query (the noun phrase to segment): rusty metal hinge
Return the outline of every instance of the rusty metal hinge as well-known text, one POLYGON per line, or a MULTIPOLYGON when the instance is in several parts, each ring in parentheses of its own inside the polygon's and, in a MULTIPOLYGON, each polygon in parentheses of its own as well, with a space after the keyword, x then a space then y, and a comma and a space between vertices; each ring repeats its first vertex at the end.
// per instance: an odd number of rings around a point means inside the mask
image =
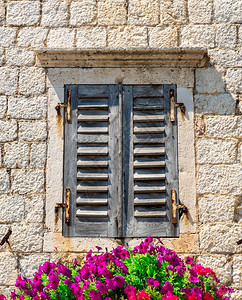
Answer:
POLYGON ((182 117, 182 119, 184 119, 186 110, 184 103, 175 103, 175 98, 174 91, 172 88, 170 91, 170 121, 173 122, 175 121, 175 110, 176 108, 180 108, 182 117))
POLYGON ((55 209, 55 213, 57 213, 59 208, 61 208, 65 209, 65 223, 69 224, 70 220, 70 199, 71 193, 70 188, 66 188, 66 194, 65 198, 66 202, 64 203, 56 203, 55 209))
POLYGON ((66 108, 66 119, 68 123, 71 121, 71 90, 69 90, 71 89, 67 90, 67 103, 58 103, 56 107, 55 107, 57 111, 59 111, 61 107, 62 108, 66 108))
POLYGON ((187 207, 183 204, 178 204, 176 198, 177 198, 176 196, 176 192, 175 190, 171 190, 171 197, 172 213, 172 222, 173 224, 177 224, 177 208, 179 211, 179 219, 182 215, 182 214, 187 212, 188 211, 187 207))

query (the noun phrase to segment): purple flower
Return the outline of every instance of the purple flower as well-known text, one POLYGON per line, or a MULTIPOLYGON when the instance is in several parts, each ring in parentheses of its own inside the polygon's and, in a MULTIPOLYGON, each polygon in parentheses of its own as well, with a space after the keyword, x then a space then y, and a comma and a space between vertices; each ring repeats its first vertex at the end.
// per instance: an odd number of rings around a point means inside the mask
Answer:
POLYGON ((121 276, 118 275, 114 277, 115 282, 116 280, 117 286, 118 288, 122 288, 123 287, 125 282, 125 278, 121 276))
POLYGON ((99 281, 97 281, 96 286, 100 293, 103 294, 107 293, 108 291, 108 290, 107 286, 103 283, 99 281))
POLYGON ((57 275, 55 275, 53 271, 51 271, 48 276, 49 281, 50 281, 47 285, 46 287, 49 288, 56 290, 59 284, 60 279, 59 278, 57 275))
POLYGON ((147 285, 151 286, 152 287, 158 287, 160 284, 161 283, 157 280, 153 278, 148 278, 147 281, 147 285))
POLYGON ((97 248, 98 252, 101 250, 104 250, 100 247, 98 246, 94 246, 97 248))
POLYGON ((161 290, 160 290, 162 294, 167 294, 165 293, 169 292, 173 293, 173 285, 168 281, 164 282, 166 283, 161 287, 161 290))
POLYGON ((75 297, 77 298, 81 296, 82 296, 82 290, 79 285, 78 283, 73 283, 71 287, 71 290, 75 297))
POLYGON ((89 295, 91 299, 92 300, 101 300, 101 296, 100 293, 96 292, 95 290, 91 290, 89 293, 89 295))
POLYGON ((82 287, 83 289, 87 289, 89 286, 89 281, 85 281, 84 283, 83 281, 83 286, 82 287))
POLYGON ((136 294, 137 290, 136 289, 134 286, 128 284, 124 290, 124 291, 126 294, 127 295, 131 293, 132 293, 136 294))
POLYGON ((59 275, 60 273, 64 275, 65 276, 69 277, 70 278, 72 277, 72 273, 70 269, 67 267, 61 264, 58 266, 58 270, 57 271, 59 275))
POLYGON ((6 300, 6 297, 2 294, 0 294, 0 300, 6 300))
POLYGON ((117 287, 117 283, 115 279, 116 278, 108 279, 110 278, 106 278, 106 285, 109 291, 110 290, 115 290, 117 287))
POLYGON ((70 289, 73 283, 70 279, 65 279, 64 277, 63 281, 65 285, 66 284, 70 289))
POLYGON ((193 263, 193 258, 191 257, 186 257, 185 259, 186 263, 192 265, 193 263))

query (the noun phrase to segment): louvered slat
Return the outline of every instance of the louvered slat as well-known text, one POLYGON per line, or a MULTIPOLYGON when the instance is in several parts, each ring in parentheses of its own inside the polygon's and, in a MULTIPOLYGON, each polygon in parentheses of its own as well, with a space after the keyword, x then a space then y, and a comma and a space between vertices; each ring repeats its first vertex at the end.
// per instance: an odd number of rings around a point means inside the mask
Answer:
POLYGON ((94 181, 98 180, 96 181, 101 180, 107 180, 108 178, 108 174, 97 174, 99 173, 93 174, 79 174, 78 172, 77 177, 78 180, 87 181, 94 180, 94 181))
POLYGON ((90 198, 87 199, 78 197, 76 201, 77 205, 80 206, 104 206, 108 204, 108 203, 107 199, 90 198))
POLYGON ((151 116, 150 115, 146 116, 148 115, 144 116, 136 115, 135 117, 134 115, 134 119, 133 117, 134 122, 149 122, 147 123, 154 122, 159 122, 164 121, 164 116, 160 115, 157 115, 151 116))
POLYGON ((108 153, 108 147, 78 147, 77 154, 80 155, 90 155, 94 156, 101 155, 107 155, 108 153))
POLYGON ((155 148, 149 147, 151 148, 138 148, 134 149, 134 154, 136 155, 140 155, 138 156, 143 155, 141 156, 148 155, 164 155, 165 153, 165 148, 153 147, 155 148))
POLYGON ((153 206, 151 205, 158 206, 164 206, 166 203, 167 202, 166 199, 155 199, 151 198, 147 199, 143 199, 135 198, 134 201, 134 205, 138 205, 153 206))
POLYGON ((159 180, 163 180, 167 177, 166 176, 165 174, 134 174, 134 180, 139 181, 137 180, 147 181, 156 180, 154 181, 159 180))
POLYGON ((80 210, 78 209, 76 213, 76 216, 80 218, 106 218, 108 215, 107 211, 98 211, 80 210))
POLYGON ((145 211, 139 212, 141 211, 135 211, 134 216, 137 218, 165 218, 167 215, 165 211, 164 212, 162 211, 158 212, 150 211, 145 211))
POLYGON ((134 126, 134 133, 137 133, 135 134, 140 133, 163 133, 165 131, 164 127, 159 126, 155 127, 140 127, 134 126))

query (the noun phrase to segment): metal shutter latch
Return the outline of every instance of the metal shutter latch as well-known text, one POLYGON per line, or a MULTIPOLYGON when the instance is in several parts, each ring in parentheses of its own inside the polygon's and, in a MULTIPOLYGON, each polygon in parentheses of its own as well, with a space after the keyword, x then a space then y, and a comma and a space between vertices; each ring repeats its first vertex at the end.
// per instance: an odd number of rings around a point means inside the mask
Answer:
POLYGON ((56 203, 55 209, 55 213, 57 213, 59 208, 61 208, 65 209, 65 223, 68 224, 69 224, 70 220, 70 199, 71 193, 70 188, 66 188, 66 202, 64 203, 56 203))
POLYGON ((185 103, 175 103, 174 91, 172 88, 170 91, 170 121, 173 122, 175 121, 175 110, 176 108, 180 108, 181 112, 182 119, 183 121, 185 120, 185 116, 186 108, 184 104, 185 103))
POLYGON ((177 204, 176 197, 176 190, 171 190, 171 195, 172 211, 172 222, 173 224, 177 224, 177 209, 179 209, 179 220, 180 218, 181 217, 183 213, 187 213, 188 209, 187 208, 184 204, 177 204))
POLYGON ((59 108, 66 108, 66 119, 68 123, 71 122, 71 90, 69 90, 71 89, 67 90, 67 103, 58 103, 56 107, 54 108, 58 111, 57 112, 61 109, 59 108))

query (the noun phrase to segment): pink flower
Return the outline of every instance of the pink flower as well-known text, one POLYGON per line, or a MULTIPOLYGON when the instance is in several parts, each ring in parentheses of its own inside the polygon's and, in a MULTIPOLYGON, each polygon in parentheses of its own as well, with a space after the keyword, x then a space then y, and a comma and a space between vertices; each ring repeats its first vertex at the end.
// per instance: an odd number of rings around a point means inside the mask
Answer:
POLYGON ((157 280, 153 278, 148 278, 147 281, 147 285, 151 286, 152 287, 156 287, 160 285, 160 282, 157 280))
POLYGON ((0 294, 0 300, 6 300, 6 297, 2 294, 0 294))
POLYGON ((213 300, 214 299, 212 295, 210 293, 206 292, 205 293, 203 299, 206 300, 213 300))
POLYGON ((150 298, 150 294, 142 290, 138 292, 137 296, 137 300, 149 300, 150 298))
POLYGON ((89 293, 89 295, 91 299, 92 300, 101 300, 101 296, 100 293, 96 292, 95 290, 91 290, 89 293))

